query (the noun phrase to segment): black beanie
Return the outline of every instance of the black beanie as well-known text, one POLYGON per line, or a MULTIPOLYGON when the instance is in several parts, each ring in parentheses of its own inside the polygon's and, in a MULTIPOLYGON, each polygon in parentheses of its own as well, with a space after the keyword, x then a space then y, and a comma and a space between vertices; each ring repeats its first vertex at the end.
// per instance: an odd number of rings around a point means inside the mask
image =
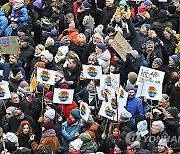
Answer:
POLYGON ((168 7, 168 11, 170 14, 174 14, 176 11, 176 6, 172 5, 169 5, 168 7))
POLYGON ((14 77, 18 74, 21 70, 17 68, 14 68, 10 71, 12 72, 14 77))
POLYGON ((121 151, 123 151, 127 149, 127 143, 126 142, 122 140, 123 141, 117 141, 115 144, 119 147, 121 151))
POLYGON ((14 106, 19 109, 23 112, 24 112, 26 107, 25 106, 23 103, 16 103, 12 106, 14 106))
POLYGON ((169 107, 167 110, 175 119, 179 113, 178 109, 175 107, 169 107))

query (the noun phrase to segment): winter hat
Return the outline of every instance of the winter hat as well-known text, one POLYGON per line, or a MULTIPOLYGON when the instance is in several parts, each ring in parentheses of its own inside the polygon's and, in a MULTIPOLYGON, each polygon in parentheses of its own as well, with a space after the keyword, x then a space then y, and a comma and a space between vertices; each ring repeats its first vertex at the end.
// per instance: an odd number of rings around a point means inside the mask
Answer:
POLYGON ((19 86, 22 88, 29 86, 29 85, 26 81, 22 81, 19 86))
POLYGON ((131 84, 134 84, 137 80, 137 74, 135 72, 131 72, 128 74, 128 78, 131 84))
POLYGON ((23 112, 24 112, 26 108, 24 104, 22 103, 17 103, 13 105, 15 106, 15 107, 19 109, 23 112))
POLYGON ((30 125, 30 124, 27 120, 23 120, 20 124, 22 126, 26 125, 26 124, 30 125))
POLYGON ((131 113, 126 110, 125 111, 121 113, 120 117, 120 121, 125 121, 123 120, 130 119, 132 117, 131 113))
POLYGON ((50 33, 50 37, 57 37, 58 33, 59 32, 55 29, 52 29, 50 33))
POLYGON ((50 37, 48 37, 45 43, 45 47, 54 46, 54 39, 50 37))
POLYGON ((103 51, 103 53, 106 49, 106 47, 104 43, 97 43, 96 46, 97 47, 103 51))
POLYGON ((34 69, 37 69, 38 67, 41 68, 45 68, 45 66, 44 62, 38 62, 34 65, 34 69))
POLYGON ((179 56, 175 55, 173 55, 169 57, 173 59, 172 60, 175 62, 173 63, 178 63, 179 61, 179 56))
POLYGON ((169 13, 172 14, 174 14, 176 11, 176 6, 172 5, 168 5, 168 9, 167 7, 169 13))
POLYGON ((87 9, 91 8, 91 6, 86 0, 82 2, 82 6, 86 7, 84 8, 87 9))
POLYGON ((167 14, 166 10, 160 10, 158 18, 161 19, 167 19, 167 14))
POLYGON ((21 25, 18 27, 18 31, 21 32, 27 33, 27 26, 23 25, 21 25))
POLYGON ((138 7, 138 13, 142 13, 146 12, 146 5, 142 5, 138 7))
POLYGON ((162 94, 162 100, 166 102, 170 101, 169 100, 169 96, 166 94, 162 94))
POLYGON ((51 91, 50 91, 45 94, 45 98, 52 100, 53 100, 53 94, 55 94, 51 91))
POLYGON ((21 154, 31 154, 31 150, 29 148, 25 147, 23 147, 21 151, 21 154))
POLYGON ((80 138, 83 142, 83 144, 85 144, 91 141, 92 140, 91 136, 87 133, 82 133, 81 135, 80 133, 80 138))
POLYGON ((80 110, 78 109, 72 109, 71 114, 72 115, 74 119, 78 119, 78 121, 81 117, 80 116, 80 110))
POLYGON ((160 59, 162 58, 156 58, 152 61, 154 62, 161 66, 163 63, 164 62, 160 59))
POLYGON ((50 62, 54 61, 53 60, 53 55, 52 54, 47 52, 48 53, 44 53, 43 56, 50 62))
POLYGON ((127 3, 126 0, 121 0, 119 3, 120 6, 124 6, 128 4, 127 3))
POLYGON ((7 132, 5 135, 5 139, 11 142, 16 143, 17 146, 18 144, 18 138, 15 134, 11 132, 7 132))
POLYGON ((123 151, 127 149, 127 144, 124 140, 120 140, 122 141, 118 141, 114 143, 119 147, 121 151, 123 151))
POLYGON ((47 121, 49 122, 45 122, 43 125, 43 126, 46 130, 51 129, 53 129, 55 125, 53 121, 47 121))
POLYGON ((42 0, 36 0, 33 2, 33 6, 38 7, 36 8, 42 9, 42 0))
POLYGON ((149 6, 153 5, 152 4, 151 0, 145 0, 144 3, 144 5, 149 6))
POLYGON ((47 111, 43 114, 46 115, 49 119, 53 120, 55 117, 55 110, 53 109, 48 109, 50 110, 45 110, 47 111))
POLYGON ((79 139, 75 139, 75 140, 70 142, 70 145, 76 150, 80 150, 81 146, 82 146, 83 142, 82 140, 78 138, 79 139))
POLYGON ((130 147, 133 149, 140 149, 141 147, 141 143, 139 141, 135 141, 131 143, 130 147))
POLYGON ((54 13, 51 17, 50 19, 52 22, 56 22, 59 18, 59 15, 58 15, 54 13))
POLYGON ((143 132, 147 130, 147 121, 145 120, 138 122, 137 126, 137 130, 140 132, 143 132))
POLYGON ((94 35, 96 33, 100 33, 101 37, 102 36, 105 34, 103 32, 104 26, 101 24, 97 26, 94 30, 94 35))
POLYGON ((63 55, 67 56, 65 55, 67 54, 69 50, 68 46, 61 46, 58 48, 58 52, 59 50, 63 55))
POLYGON ((137 59, 139 54, 136 50, 132 50, 130 53, 135 59, 137 59))
POLYGON ((14 116, 16 112, 16 108, 13 106, 8 107, 6 110, 10 110, 14 116))
POLYGON ((167 110, 175 119, 179 113, 178 109, 175 107, 169 107, 167 110))
POLYGON ((18 74, 21 70, 17 68, 14 68, 10 71, 12 72, 14 77, 18 74))
POLYGON ((60 42, 61 46, 69 46, 70 45, 70 41, 65 37, 63 38, 62 38, 60 42))
POLYGON ((40 24, 41 24, 42 27, 46 27, 50 25, 51 24, 49 20, 47 19, 42 19, 40 24))
POLYGON ((115 33, 115 28, 112 26, 108 26, 106 29, 106 34, 113 33, 115 33))
POLYGON ((131 90, 135 90, 134 86, 130 83, 128 83, 125 88, 125 89, 127 92, 131 90))
POLYGON ((167 140, 164 138, 160 139, 160 141, 158 142, 158 146, 162 146, 167 147, 167 140))
POLYGON ((148 40, 146 43, 146 45, 154 45, 154 42, 152 40, 148 40))

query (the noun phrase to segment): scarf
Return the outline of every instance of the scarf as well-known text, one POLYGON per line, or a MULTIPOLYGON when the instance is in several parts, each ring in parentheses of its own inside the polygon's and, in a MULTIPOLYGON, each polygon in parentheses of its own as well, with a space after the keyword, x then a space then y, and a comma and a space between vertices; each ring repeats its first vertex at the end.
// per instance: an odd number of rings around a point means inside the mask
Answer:
POLYGON ((56 55, 54 58, 56 63, 62 62, 60 61, 63 60, 65 57, 65 55, 59 56, 56 55))
POLYGON ((23 113, 20 115, 16 116, 17 119, 21 119, 21 120, 25 118, 25 114, 23 113))
POLYGON ((47 137, 51 137, 56 136, 55 130, 53 129, 47 129, 49 130, 45 130, 42 134, 41 136, 42 138, 43 139, 47 137))
POLYGON ((37 53, 39 54, 35 53, 34 56, 34 57, 39 58, 41 55, 41 53, 37 53))
POLYGON ((24 97, 25 95, 25 97, 30 95, 31 93, 31 91, 24 90, 24 89, 19 86, 17 90, 17 94, 20 95, 22 96, 20 97, 24 97))
POLYGON ((69 117, 67 120, 68 127, 69 126, 75 124, 78 120, 77 119, 73 120, 72 121, 69 117))

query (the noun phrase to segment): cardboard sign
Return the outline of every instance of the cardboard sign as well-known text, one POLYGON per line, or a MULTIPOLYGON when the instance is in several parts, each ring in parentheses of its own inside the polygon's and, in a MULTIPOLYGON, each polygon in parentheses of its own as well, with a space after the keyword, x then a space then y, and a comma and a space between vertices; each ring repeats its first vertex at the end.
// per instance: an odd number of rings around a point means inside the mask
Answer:
POLYGON ((119 55, 120 57, 121 55, 121 57, 125 62, 126 58, 126 54, 130 52, 131 52, 132 48, 131 46, 127 41, 120 33, 121 32, 118 32, 115 37, 113 41, 112 40, 111 45, 119 55))
POLYGON ((0 52, 3 54, 9 54, 18 53, 19 51, 19 46, 16 36, 10 36, 8 37, 0 37, 0 52))
POLYGON ((137 80, 136 84, 139 85, 140 83, 149 82, 155 83, 161 85, 162 85, 165 73, 165 72, 160 71, 153 69, 141 66, 139 72, 137 79, 137 80))

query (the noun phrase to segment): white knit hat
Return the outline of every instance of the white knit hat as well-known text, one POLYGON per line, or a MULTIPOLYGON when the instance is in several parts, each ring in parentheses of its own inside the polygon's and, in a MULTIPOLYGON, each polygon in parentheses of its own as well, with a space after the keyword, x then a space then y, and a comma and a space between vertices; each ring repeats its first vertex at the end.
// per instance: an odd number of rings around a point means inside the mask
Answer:
POLYGON ((61 46, 58 48, 58 52, 59 50, 63 55, 67 56, 65 55, 67 54, 69 49, 68 46, 61 46))
POLYGON ((54 61, 53 60, 53 55, 52 54, 47 52, 48 53, 43 53, 44 57, 50 62, 54 61))
POLYGON ((163 138, 159 140, 161 141, 158 142, 158 145, 162 146, 167 147, 167 139, 163 138))
POLYGON ((79 139, 75 139, 75 140, 70 142, 70 145, 76 150, 80 150, 81 146, 82 146, 83 142, 82 140, 78 138, 79 139))
POLYGON ((138 58, 139 53, 135 50, 132 50, 130 53, 135 59, 138 58))
POLYGON ((50 37, 48 37, 45 43, 45 47, 54 46, 54 39, 50 37))
POLYGON ((49 119, 53 120, 55 117, 55 110, 54 109, 50 109, 48 110, 43 114, 46 115, 49 119))
POLYGON ((5 139, 7 139, 7 140, 16 144, 17 147, 18 145, 18 138, 15 134, 11 132, 7 132, 5 135, 5 139))

